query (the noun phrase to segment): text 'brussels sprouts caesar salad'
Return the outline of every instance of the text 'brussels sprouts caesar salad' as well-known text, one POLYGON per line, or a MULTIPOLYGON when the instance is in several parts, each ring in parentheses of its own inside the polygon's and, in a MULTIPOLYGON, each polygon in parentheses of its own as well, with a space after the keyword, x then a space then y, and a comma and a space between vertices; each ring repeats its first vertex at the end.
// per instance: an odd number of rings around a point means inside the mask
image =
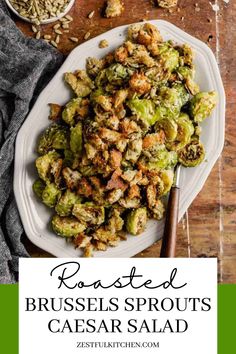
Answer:
POLYGON ((204 147, 200 140, 201 129, 199 123, 209 116, 216 105, 217 99, 216 92, 200 92, 198 85, 194 81, 193 52, 187 44, 181 45, 163 40, 157 28, 149 23, 129 26, 126 42, 102 59, 87 58, 86 70, 79 70, 73 73, 65 73, 65 81, 71 88, 75 96, 63 107, 56 104, 50 104, 50 119, 52 123, 39 139, 37 150, 40 156, 35 160, 39 178, 33 185, 34 191, 44 204, 56 211, 51 223, 55 233, 72 241, 76 247, 83 249, 85 258, 91 256, 94 250, 105 251, 110 246, 116 246, 122 240, 126 240, 126 233, 137 235, 142 233, 145 229, 148 219, 162 219, 165 211, 163 200, 173 184, 174 175, 173 168, 178 162, 187 167, 195 167, 205 159, 204 147))

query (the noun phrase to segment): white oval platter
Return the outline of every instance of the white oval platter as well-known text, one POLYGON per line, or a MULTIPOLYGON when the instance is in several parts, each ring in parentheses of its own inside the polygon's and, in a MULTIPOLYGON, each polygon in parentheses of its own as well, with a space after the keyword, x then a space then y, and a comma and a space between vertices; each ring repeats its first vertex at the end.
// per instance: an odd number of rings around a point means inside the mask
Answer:
MULTIPOLYGON (((85 63, 88 56, 101 57, 121 44, 125 39, 127 26, 122 26, 109 31, 76 47, 71 53, 54 77, 40 95, 20 130, 17 137, 15 152, 14 191, 21 218, 26 234, 34 244, 57 257, 78 257, 82 255, 81 251, 75 248, 63 238, 56 236, 49 227, 51 215, 50 210, 37 200, 32 190, 32 185, 37 176, 34 163, 37 156, 35 150, 38 136, 49 124, 48 118, 49 110, 48 103, 52 102, 63 105, 70 99, 70 93, 63 80, 63 73, 85 67, 85 63), (106 39, 110 44, 108 48, 101 49, 97 46, 102 39, 106 39)), ((196 79, 202 91, 217 90, 219 95, 219 102, 211 117, 202 123, 202 140, 206 148, 206 161, 196 168, 182 169, 181 180, 181 190, 179 216, 179 220, 202 188, 216 161, 221 153, 224 143, 225 111, 225 94, 217 63, 213 53, 207 45, 168 22, 160 20, 149 21, 158 27, 165 41, 170 39, 178 43, 188 43, 195 50, 196 79)), ((105 252, 95 252, 94 257, 131 257, 148 247, 162 237, 164 222, 149 221, 148 225, 144 233, 139 236, 128 236, 127 241, 121 241, 118 247, 110 248, 105 252)))

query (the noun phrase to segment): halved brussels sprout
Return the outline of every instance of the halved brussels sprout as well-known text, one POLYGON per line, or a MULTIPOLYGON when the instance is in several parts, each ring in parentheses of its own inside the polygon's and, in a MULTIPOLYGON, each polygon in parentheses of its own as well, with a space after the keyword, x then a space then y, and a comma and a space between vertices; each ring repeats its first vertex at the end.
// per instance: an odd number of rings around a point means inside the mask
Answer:
POLYGON ((165 140, 169 142, 174 141, 177 135, 177 130, 178 126, 176 122, 172 119, 169 119, 165 118, 167 119, 162 119, 156 122, 155 126, 154 128, 156 132, 163 130, 165 134, 165 140))
POLYGON ((173 170, 164 170, 160 172, 160 177, 163 183, 163 189, 161 195, 162 196, 168 193, 170 190, 173 184, 174 178, 174 174, 173 170))
POLYGON ((155 105, 153 101, 152 100, 135 98, 130 100, 129 100, 127 104, 128 106, 131 110, 133 114, 150 125, 152 125, 157 121, 158 117, 155 110, 155 105))
POLYGON ((174 150, 176 151, 182 148, 190 141, 191 137, 194 133, 194 127, 192 123, 187 114, 181 113, 177 121, 176 120, 178 127, 177 137, 176 137, 175 141, 166 144, 167 148, 170 150, 174 150))
POLYGON ((158 48, 159 48, 159 57, 162 64, 164 65, 165 69, 171 72, 177 68, 179 64, 179 52, 175 49, 172 46, 169 42, 165 42, 161 44, 160 44, 158 48))
POLYGON ((72 213, 79 221, 90 224, 91 225, 99 225, 103 223, 105 219, 105 211, 104 207, 96 205, 90 202, 88 202, 83 204, 79 203, 76 203, 73 208, 72 213))
POLYGON ((184 85, 182 84, 178 84, 180 83, 176 84, 176 83, 172 86, 172 90, 174 88, 177 92, 178 97, 179 101, 179 106, 180 108, 186 104, 189 100, 189 94, 186 89, 184 85))
POLYGON ((206 118, 210 116, 217 103, 217 94, 214 90, 210 92, 201 92, 195 95, 192 99, 190 103, 190 114, 194 121, 197 122, 201 122, 206 118))
POLYGON ((48 153, 44 155, 37 158, 36 161, 36 166, 39 176, 43 181, 48 182, 50 181, 50 175, 52 162, 60 158, 60 156, 57 152, 53 151, 49 151, 48 153))
POLYGON ((35 181, 33 185, 33 189, 34 193, 38 196, 38 198, 42 199, 42 195, 43 191, 44 190, 46 185, 45 184, 41 179, 39 179, 35 181))
POLYGON ((125 83, 123 82, 129 79, 129 74, 127 68, 126 68, 122 65, 118 63, 117 63, 110 65, 106 70, 106 76, 109 82, 114 85, 121 85, 125 83))
POLYGON ((194 69, 187 66, 181 66, 177 69, 177 73, 179 77, 184 83, 186 88, 192 95, 196 95, 200 90, 198 85, 194 80, 194 73, 195 75, 194 69))
POLYGON ((82 124, 83 123, 79 122, 73 127, 71 127, 70 132, 70 147, 71 151, 75 154, 80 154, 82 151, 83 146, 82 135, 82 124))
POLYGON ((42 155, 47 153, 49 150, 56 149, 60 150, 61 149, 66 149, 68 146, 68 130, 64 127, 61 126, 57 124, 52 124, 40 137, 38 147, 38 153, 42 155))
POLYGON ((74 122, 74 118, 79 108, 82 101, 82 98, 78 97, 70 100, 66 105, 62 113, 62 118, 66 123, 70 125, 74 125, 75 121, 74 122))
POLYGON ((76 194, 67 189, 58 201, 56 206, 55 209, 58 215, 63 216, 69 216, 72 212, 73 207, 75 203, 77 203, 80 199, 76 194))
POLYGON ((56 185, 55 183, 48 183, 42 193, 42 200, 44 204, 51 208, 53 208, 56 204, 61 195, 61 191, 60 190, 56 185))
POLYGON ((171 168, 175 166, 178 160, 176 151, 168 151, 162 144, 159 149, 157 149, 154 156, 148 159, 144 156, 140 158, 138 163, 141 168, 141 169, 154 170, 159 170, 171 168))
POLYGON ((130 212, 127 216, 126 223, 126 228, 129 233, 133 235, 137 235, 143 232, 147 223, 147 210, 144 206, 143 208, 139 208, 130 212))
POLYGON ((63 237, 72 237, 77 235, 82 232, 86 229, 86 225, 80 222, 74 217, 62 217, 58 215, 54 215, 52 219, 52 227, 56 234, 63 237))
POLYGON ((181 88, 182 84, 175 87, 170 88, 168 87, 161 87, 155 100, 157 105, 156 110, 156 120, 159 120, 165 118, 172 118, 176 119, 179 115, 181 108, 185 102, 187 94, 186 90, 182 86, 181 88), (183 95, 185 94, 186 96, 183 95))
POLYGON ((177 162, 177 153, 174 151, 169 151, 166 149, 160 149, 153 159, 150 159, 148 163, 148 169, 152 170, 153 169, 166 169, 171 168, 175 166, 177 162))
POLYGON ((183 166, 188 167, 194 167, 198 165, 204 160, 205 156, 205 150, 203 144, 196 139, 197 140, 194 139, 182 149, 178 152, 179 161, 183 166))

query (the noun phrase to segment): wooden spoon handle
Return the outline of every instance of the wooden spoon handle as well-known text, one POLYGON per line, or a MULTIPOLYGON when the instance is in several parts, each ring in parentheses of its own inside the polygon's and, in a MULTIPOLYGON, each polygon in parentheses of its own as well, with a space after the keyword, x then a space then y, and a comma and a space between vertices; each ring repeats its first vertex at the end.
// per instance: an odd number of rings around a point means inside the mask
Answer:
POLYGON ((165 226, 162 244, 161 250, 160 257, 175 257, 175 253, 177 237, 178 212, 179 210, 179 201, 180 189, 175 186, 171 188, 171 189, 169 197, 168 205, 166 213, 166 217, 165 226))

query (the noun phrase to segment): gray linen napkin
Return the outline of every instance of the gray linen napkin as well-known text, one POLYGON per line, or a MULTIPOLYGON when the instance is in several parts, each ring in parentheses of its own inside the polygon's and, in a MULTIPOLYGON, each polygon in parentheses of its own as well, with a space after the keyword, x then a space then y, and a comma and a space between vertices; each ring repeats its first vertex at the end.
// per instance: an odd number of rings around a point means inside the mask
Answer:
POLYGON ((42 40, 37 40, 25 37, 17 28, 15 24, 11 19, 4 1, 0 0, 0 284, 15 283, 18 279, 18 261, 19 257, 29 257, 21 241, 22 236, 24 232, 18 212, 13 193, 13 177, 14 145, 17 133, 25 119, 33 103, 40 92, 50 80, 61 64, 64 56, 42 40))

